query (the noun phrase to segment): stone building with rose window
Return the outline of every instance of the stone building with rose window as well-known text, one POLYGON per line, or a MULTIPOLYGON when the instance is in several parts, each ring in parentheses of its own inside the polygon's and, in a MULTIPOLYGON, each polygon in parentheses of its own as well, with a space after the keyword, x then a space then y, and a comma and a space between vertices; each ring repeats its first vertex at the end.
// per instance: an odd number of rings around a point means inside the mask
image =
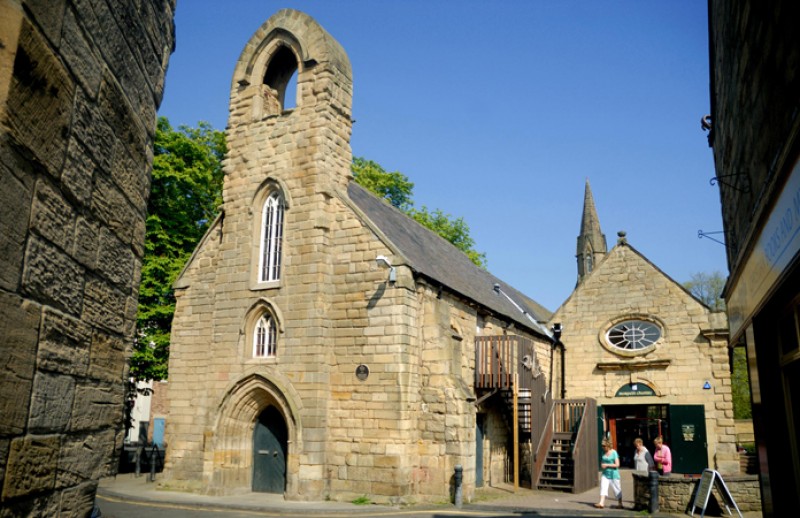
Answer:
POLYGON ((309 16, 289 9, 276 13, 252 36, 236 65, 232 82, 222 210, 175 283, 176 305, 170 352, 170 408, 164 436, 168 445, 164 481, 170 487, 219 494, 272 491, 297 500, 350 500, 363 494, 380 503, 447 499, 456 465, 463 468, 465 501, 470 499, 477 484, 501 481, 507 476, 511 434, 504 399, 476 393, 476 340, 486 336, 528 344, 524 367, 541 382, 549 366, 550 336, 543 324, 550 316, 547 310, 472 263, 462 252, 352 181, 350 148, 352 83, 349 59, 340 45, 309 16), (284 109, 290 77, 297 75, 296 108, 284 109))
POLYGON ((675 473, 697 474, 707 467, 728 475, 740 472, 735 442, 729 356, 727 318, 723 312, 714 312, 661 270, 630 244, 624 232, 619 232, 616 245, 608 251, 590 187, 587 180, 577 252, 578 283, 572 294, 552 316, 551 323, 562 323, 562 342, 566 345, 564 386, 558 379, 556 392, 563 391, 567 398, 595 397, 598 404, 598 429, 611 438, 625 465, 632 466, 633 440, 641 436, 649 450, 653 451, 652 439, 661 434, 672 450, 675 473))

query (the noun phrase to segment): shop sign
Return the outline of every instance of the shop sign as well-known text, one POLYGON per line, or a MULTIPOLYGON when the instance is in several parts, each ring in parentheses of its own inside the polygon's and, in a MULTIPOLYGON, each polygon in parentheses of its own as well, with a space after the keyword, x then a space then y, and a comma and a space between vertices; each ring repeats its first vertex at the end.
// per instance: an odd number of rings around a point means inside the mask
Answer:
POLYGON ((741 274, 731 292, 727 306, 732 340, 736 340, 744 328, 745 323, 753 314, 782 273, 797 255, 800 250, 800 160, 795 165, 786 183, 778 196, 774 207, 760 233, 756 245, 741 269, 741 274))
POLYGON ((617 392, 615 396, 618 397, 628 397, 651 396, 655 396, 655 391, 650 387, 641 383, 630 383, 621 387, 617 392))

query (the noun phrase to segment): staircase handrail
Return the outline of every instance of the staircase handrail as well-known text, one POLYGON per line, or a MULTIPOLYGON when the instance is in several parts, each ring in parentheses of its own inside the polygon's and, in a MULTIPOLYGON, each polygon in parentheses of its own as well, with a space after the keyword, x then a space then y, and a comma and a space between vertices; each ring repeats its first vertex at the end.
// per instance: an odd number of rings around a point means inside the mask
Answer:
POLYGON ((577 493, 585 491, 597 486, 597 454, 596 401, 590 398, 586 398, 574 440, 572 455, 574 470, 573 492, 577 493))
POLYGON ((541 477, 548 451, 553 438, 554 430, 555 399, 553 400, 550 407, 547 420, 543 429, 534 453, 533 487, 537 486, 541 477))

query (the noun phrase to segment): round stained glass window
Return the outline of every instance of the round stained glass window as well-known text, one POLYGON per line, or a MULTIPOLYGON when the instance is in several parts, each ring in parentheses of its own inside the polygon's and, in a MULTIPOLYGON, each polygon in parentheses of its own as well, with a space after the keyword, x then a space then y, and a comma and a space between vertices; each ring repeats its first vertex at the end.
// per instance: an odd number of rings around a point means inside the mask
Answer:
POLYGON ((610 345, 623 350, 634 351, 644 349, 652 346, 661 336, 661 331, 659 327, 651 322, 640 320, 627 320, 619 323, 610 328, 606 334, 607 341, 610 345))

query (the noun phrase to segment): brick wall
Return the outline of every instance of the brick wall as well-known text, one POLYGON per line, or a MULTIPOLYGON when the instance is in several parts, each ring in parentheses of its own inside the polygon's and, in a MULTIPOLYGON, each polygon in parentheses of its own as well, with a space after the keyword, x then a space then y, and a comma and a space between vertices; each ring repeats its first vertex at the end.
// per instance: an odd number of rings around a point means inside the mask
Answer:
POLYGON ((0 357, 5 358, 0 375, 0 475, 2 515, 85 516, 91 508, 98 479, 115 467, 115 448, 121 446, 123 382, 134 329, 156 111, 162 95, 165 68, 174 43, 173 0, 144 0, 135 4, 94 0, 0 0, 0 295, 0 357))

